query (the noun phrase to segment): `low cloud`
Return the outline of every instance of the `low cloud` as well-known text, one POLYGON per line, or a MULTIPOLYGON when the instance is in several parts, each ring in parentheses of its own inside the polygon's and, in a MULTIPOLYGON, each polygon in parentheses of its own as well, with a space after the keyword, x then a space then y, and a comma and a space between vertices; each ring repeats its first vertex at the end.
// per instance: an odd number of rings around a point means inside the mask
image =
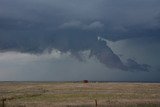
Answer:
POLYGON ((146 64, 138 64, 136 61, 132 59, 128 59, 126 65, 129 71, 144 71, 149 72, 151 70, 151 66, 146 64))
POLYGON ((71 22, 67 22, 59 26, 59 28, 65 29, 70 28, 81 28, 83 26, 81 22, 79 21, 69 21, 71 22))
POLYGON ((68 21, 70 22, 66 22, 58 27, 61 29, 77 29, 86 30, 90 30, 103 29, 104 25, 104 24, 99 21, 95 21, 88 24, 83 23, 80 21, 68 21))
POLYGON ((104 26, 104 24, 99 21, 96 21, 89 24, 90 25, 85 25, 83 28, 83 29, 90 30, 102 29, 104 26))

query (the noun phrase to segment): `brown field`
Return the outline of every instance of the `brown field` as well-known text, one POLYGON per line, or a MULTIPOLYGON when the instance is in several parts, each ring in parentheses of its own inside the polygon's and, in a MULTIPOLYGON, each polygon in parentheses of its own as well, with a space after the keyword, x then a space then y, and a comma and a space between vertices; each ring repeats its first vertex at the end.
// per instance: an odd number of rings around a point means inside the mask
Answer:
MULTIPOLYGON (((61 83, 51 82, 42 83, 38 82, 0 82, 0 99, 6 99, 5 103, 5 107, 95 107, 95 98, 97 101, 98 107, 160 107, 160 83, 79 83, 81 82, 73 83, 69 83, 65 82, 61 83)), ((2 100, 0 103, 0 107, 2 107, 2 100)))

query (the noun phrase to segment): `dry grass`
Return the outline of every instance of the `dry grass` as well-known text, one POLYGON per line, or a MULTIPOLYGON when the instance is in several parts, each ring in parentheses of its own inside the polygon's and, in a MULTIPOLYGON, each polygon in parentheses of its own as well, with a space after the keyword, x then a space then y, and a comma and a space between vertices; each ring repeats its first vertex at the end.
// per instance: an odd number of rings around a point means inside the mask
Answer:
POLYGON ((0 85, 0 97, 4 96, 8 100, 4 103, 6 103, 7 107, 94 107, 95 105, 94 99, 98 99, 98 107, 103 107, 107 106, 112 107, 160 107, 160 83, 86 83, 88 84, 80 83, 55 83, 51 82, 45 83, 41 83, 13 82, 1 82, 0 85))

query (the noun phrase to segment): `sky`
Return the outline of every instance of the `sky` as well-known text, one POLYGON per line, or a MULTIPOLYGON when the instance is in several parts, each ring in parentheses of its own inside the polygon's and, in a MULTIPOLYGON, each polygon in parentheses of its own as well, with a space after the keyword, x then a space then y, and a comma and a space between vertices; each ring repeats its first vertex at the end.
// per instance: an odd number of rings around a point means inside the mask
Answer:
POLYGON ((148 81, 153 82, 155 81, 160 82, 160 0, 121 0, 123 1, 115 0, 13 0, 0 0, 0 81, 80 81, 85 79, 93 81, 148 81))

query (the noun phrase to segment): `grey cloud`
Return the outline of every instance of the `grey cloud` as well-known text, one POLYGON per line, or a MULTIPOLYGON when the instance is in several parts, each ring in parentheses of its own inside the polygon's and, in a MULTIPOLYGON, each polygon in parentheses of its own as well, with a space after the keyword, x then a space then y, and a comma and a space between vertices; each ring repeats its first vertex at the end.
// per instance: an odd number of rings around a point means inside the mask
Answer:
MULTIPOLYGON (((63 53, 69 52, 78 59, 81 59, 81 54, 78 53, 81 51, 89 50, 91 51, 90 56, 95 56, 100 62, 104 64, 108 67, 110 68, 114 68, 128 71, 128 67, 125 65, 123 63, 120 59, 106 44, 106 42, 97 40, 97 37, 92 35, 92 37, 86 36, 87 35, 91 35, 92 34, 85 32, 87 31, 76 31, 71 33, 66 31, 67 32, 62 31, 64 32, 59 31, 58 35, 56 36, 57 33, 53 35, 47 35, 39 34, 38 36, 34 36, 33 38, 33 35, 29 36, 24 35, 24 36, 20 35, 16 36, 16 39, 9 36, 5 36, 2 38, 1 39, 1 43, 0 47, 1 51, 18 51, 22 52, 33 53, 37 54, 38 53, 42 53, 46 50, 50 51, 50 50, 54 49, 54 48, 59 50, 63 53), (77 32, 80 32, 79 35, 75 36, 77 32), (86 35, 82 36, 79 36, 82 34, 86 34, 86 35)), ((138 64, 137 63, 137 68, 134 68, 132 67, 133 70, 142 70, 138 68, 138 64)))
MULTIPOLYGON (((121 1, 101 0, 98 1, 96 0, 91 1, 89 0, 82 1, 78 0, 69 0, 71 1, 61 0, 62 1, 56 0, 51 1, 49 0, 44 1, 42 0, 34 0, 36 1, 28 0, 17 0, 13 1, 7 0, 1 0, 0 3, 0 51, 17 51, 31 53, 42 53, 47 50, 49 52, 53 49, 57 49, 64 53, 68 52, 68 51, 72 53, 72 55, 80 59, 79 51, 91 50, 91 56, 95 56, 100 62, 105 64, 107 67, 116 68, 124 70, 127 70, 128 68, 114 52, 102 41, 98 41, 96 37, 103 35, 101 36, 105 38, 114 41, 118 41, 118 40, 136 37, 141 37, 158 36, 160 32, 159 28, 158 28, 153 25, 158 22, 156 18, 160 8, 158 7, 159 1, 155 0, 152 1, 148 0, 137 1, 139 0, 129 2, 126 0, 122 2, 121 1), (153 9, 152 7, 156 7, 153 9)), ((137 63, 137 68, 132 66, 131 68, 140 71, 145 69, 140 68, 141 65, 137 63)))
POLYGON ((95 22, 90 23, 92 24, 86 25, 85 24, 84 29, 89 30, 102 29, 104 26, 104 24, 99 21, 95 21, 95 22))
POLYGON ((81 28, 82 27, 82 23, 79 21, 69 21, 71 22, 67 22, 59 26, 59 28, 65 29, 66 28, 81 28))
POLYGON ((8 52, 6 53, 0 53, 0 81, 52 81, 80 81, 86 79, 96 81, 151 81, 155 82, 156 81, 160 81, 160 80, 159 76, 160 72, 128 72, 117 70, 116 70, 105 68, 105 66, 100 63, 94 58, 87 59, 85 63, 83 62, 78 61, 75 59, 65 54, 63 54, 58 57, 57 56, 57 51, 56 53, 55 50, 50 54, 42 54, 37 56, 37 55, 17 52, 13 53, 8 52))
POLYGON ((149 72, 151 70, 151 66, 146 64, 138 64, 135 60, 131 59, 128 59, 127 62, 127 64, 126 64, 129 70, 132 71, 145 71, 149 72))
POLYGON ((157 17, 159 12, 160 14, 159 2, 158 0, 154 0, 152 1, 148 0, 134 1, 126 0, 122 2, 118 1, 104 0, 95 1, 97 0, 92 0, 92 2, 89 0, 82 1, 74 0, 67 1, 63 0, 59 1, 57 0, 49 1, 50 0, 43 1, 34 0, 36 1, 26 0, 19 1, 17 0, 13 2, 13 1, 6 0, 6 1, 2 0, 4 1, 1 1, 1 9, 0 16, 5 18, 8 17, 19 20, 25 20, 30 21, 33 23, 38 22, 42 24, 40 26, 38 23, 36 27, 41 26, 45 28, 56 28, 62 24, 66 23, 66 24, 70 22, 72 20, 77 20, 87 26, 86 28, 92 28, 96 26, 102 27, 103 25, 104 30, 102 33, 106 36, 103 36, 112 40, 116 40, 114 38, 114 37, 118 39, 125 38, 135 37, 136 34, 139 35, 143 35, 139 32, 142 31, 147 31, 157 26, 157 17), (136 33, 134 34, 130 36, 126 36, 126 35, 130 35, 130 32, 136 33), (113 39, 112 39, 112 35, 113 35, 113 39), (116 30, 119 29, 119 31, 116 30), (145 28, 148 27, 150 28, 145 28))
POLYGON ((59 26, 60 29, 77 29, 86 30, 90 30, 103 29, 104 25, 104 24, 99 21, 94 21, 88 24, 86 24, 80 21, 70 21, 68 22, 67 22, 59 26))
POLYGON ((112 68, 116 68, 124 70, 127 70, 125 66, 118 56, 114 53, 113 52, 107 45, 106 47, 106 42, 102 41, 97 41, 97 45, 96 43, 91 51, 90 57, 91 56, 95 56, 100 62, 104 64, 108 67, 112 68))

